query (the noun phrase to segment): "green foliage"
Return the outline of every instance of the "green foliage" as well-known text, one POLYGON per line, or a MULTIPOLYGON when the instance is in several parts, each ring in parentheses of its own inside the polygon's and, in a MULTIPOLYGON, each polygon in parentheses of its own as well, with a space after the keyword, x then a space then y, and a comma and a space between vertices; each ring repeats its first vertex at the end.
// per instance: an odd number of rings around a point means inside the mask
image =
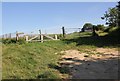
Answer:
POLYGON ((118 27, 111 27, 109 30, 109 32, 112 32, 118 29, 118 27))
POLYGON ((119 1, 117 6, 118 12, 118 27, 120 27, 120 1, 119 1))
POLYGON ((104 25, 99 24, 96 26, 96 30, 99 31, 99 30, 104 31, 105 27, 104 25))
POLYGON ((85 23, 83 27, 84 28, 91 28, 93 25, 90 23, 85 23))
POLYGON ((86 32, 75 32, 70 34, 66 34, 65 40, 66 39, 71 39, 81 37, 85 37, 93 35, 91 34, 93 33, 88 31, 86 32))
POLYGON ((118 8, 116 7, 112 7, 114 8, 109 8, 108 11, 107 10, 102 18, 101 16, 101 19, 106 20, 106 24, 110 25, 108 26, 113 26, 113 27, 117 26, 118 18, 118 8))
POLYGON ((81 32, 85 32, 84 27, 83 29, 82 27, 81 32))
POLYGON ((109 33, 119 28, 117 27, 107 27, 104 31, 104 32, 108 32, 109 33))
POLYGON ((6 38, 8 39, 2 39, 2 43, 5 44, 9 44, 13 43, 22 44, 26 43, 25 39, 21 38, 20 37, 18 41, 17 42, 15 38, 9 39, 11 38, 6 38))
POLYGON ((83 33, 85 30, 92 30, 93 25, 90 23, 85 23, 82 29, 83 33))
MULTIPOLYGON (((61 74, 68 74, 69 76, 69 71, 70 71, 67 67, 63 68, 58 64, 60 58, 62 54, 59 53, 62 51, 72 49, 76 49, 80 51, 81 52, 85 51, 85 49, 89 49, 92 50, 96 49, 98 45, 101 46, 106 45, 104 44, 114 42, 111 40, 117 40, 113 38, 109 39, 105 38, 107 39, 101 38, 102 39, 91 37, 93 38, 89 37, 92 35, 92 32, 83 32, 79 34, 78 32, 73 32, 75 33, 68 35, 71 37, 69 41, 65 40, 47 41, 43 43, 36 42, 34 43, 16 44, 9 43, 10 44, 2 44, 2 53, 3 51, 2 58, 2 78, 4 79, 8 78, 6 79, 33 79, 37 78, 42 79, 55 79, 60 78, 64 75, 61 74)), ((114 32, 115 34, 117 29, 111 29, 111 34, 112 36, 114 32)), ((25 39, 21 39, 22 42, 23 41, 25 39)), ((118 30, 117 32, 119 32, 118 30)), ((14 42, 16 43, 16 41, 14 42)), ((116 43, 115 41, 114 43, 116 43)))
POLYGON ((110 32, 108 31, 112 28, 110 27, 108 27, 106 28, 105 28, 104 32, 110 32))
POLYGON ((16 43, 16 39, 2 39, 2 43, 5 44, 16 43))
POLYGON ((21 44, 25 44, 26 43, 25 39, 21 38, 19 38, 19 40, 15 43, 21 44))
POLYGON ((58 34, 58 39, 62 39, 63 35, 62 34, 58 34))
POLYGON ((108 36, 115 38, 116 38, 116 40, 120 41, 117 39, 120 39, 119 35, 120 33, 120 28, 118 27, 113 27, 109 29, 109 32, 108 36))

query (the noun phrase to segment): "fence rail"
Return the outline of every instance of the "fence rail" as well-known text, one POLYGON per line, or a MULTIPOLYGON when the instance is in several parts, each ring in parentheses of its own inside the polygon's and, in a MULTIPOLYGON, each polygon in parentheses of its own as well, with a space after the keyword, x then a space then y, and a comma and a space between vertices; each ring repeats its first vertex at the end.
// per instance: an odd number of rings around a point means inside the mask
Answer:
MULTIPOLYGON (((43 33, 45 32, 41 32, 41 30, 37 30, 39 31, 31 32, 26 32, 28 33, 24 32, 20 32, 16 31, 17 32, 5 34, 0 36, 0 39, 10 39, 15 38, 17 42, 19 39, 19 38, 23 38, 27 41, 45 41, 42 39, 47 38, 53 40, 57 40, 58 39, 58 35, 57 37, 58 34, 52 34, 54 35, 50 34, 47 34, 47 32, 43 33), (50 36, 51 35, 53 36, 50 36)), ((62 37, 65 38, 65 35, 68 34, 75 32, 80 32, 81 30, 81 28, 68 28, 62 27, 61 30, 58 30, 61 31, 62 29, 62 32, 60 34, 62 34, 62 37)), ((54 31, 53 32, 57 30, 53 29, 54 31)))
POLYGON ((9 38, 15 38, 16 37, 16 33, 7 33, 9 34, 4 34, 0 36, 0 38, 6 39, 9 38))
POLYGON ((16 33, 11 33, 5 34, 0 36, 0 39, 11 39, 15 38, 17 42, 20 38, 22 38, 28 42, 35 41, 39 41, 43 42, 44 41, 57 40, 58 38, 56 33, 54 37, 50 36, 47 34, 40 34, 42 33, 38 34, 30 33, 18 32, 14 32, 16 33), (47 39, 43 40, 44 38, 48 38, 50 40, 45 40, 47 39))

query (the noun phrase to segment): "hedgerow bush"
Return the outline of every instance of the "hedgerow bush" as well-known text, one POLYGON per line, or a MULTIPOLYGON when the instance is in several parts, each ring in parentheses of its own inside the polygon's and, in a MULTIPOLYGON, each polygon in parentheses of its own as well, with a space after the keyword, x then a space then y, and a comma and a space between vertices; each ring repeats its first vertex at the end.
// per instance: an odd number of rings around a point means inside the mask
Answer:
POLYGON ((21 44, 25 44, 26 42, 24 38, 19 38, 18 42, 17 40, 16 43, 21 44))
POLYGON ((16 43, 16 40, 15 39, 11 39, 7 38, 8 39, 2 39, 2 43, 5 44, 16 43))
POLYGON ((15 45, 15 43, 19 44, 23 44, 27 41, 24 40, 26 39, 20 38, 17 42, 15 38, 9 39, 11 38, 6 38, 8 39, 2 39, 2 43, 5 44, 9 44, 14 43, 15 45))

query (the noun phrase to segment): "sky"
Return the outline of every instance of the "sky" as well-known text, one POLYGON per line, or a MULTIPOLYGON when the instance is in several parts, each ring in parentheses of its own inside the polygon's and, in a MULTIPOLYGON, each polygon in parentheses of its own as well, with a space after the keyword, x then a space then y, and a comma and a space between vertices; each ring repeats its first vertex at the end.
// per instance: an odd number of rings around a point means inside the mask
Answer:
POLYGON ((108 8, 113 7, 115 7, 117 3, 115 2, 3 2, 2 5, 2 34, 8 33, 12 33, 17 31, 20 32, 27 32, 38 31, 40 28, 44 34, 44 32, 51 33, 61 33, 61 29, 63 25, 66 28, 82 28, 82 26, 86 23, 91 23, 95 25, 98 24, 103 24, 106 22, 103 20, 101 20, 101 16, 103 16, 103 15, 108 8))
POLYGON ((0 36, 2 33, 2 3, 0 1, 0 36))
POLYGON ((120 0, 0 0, 3 2, 118 2, 120 0))

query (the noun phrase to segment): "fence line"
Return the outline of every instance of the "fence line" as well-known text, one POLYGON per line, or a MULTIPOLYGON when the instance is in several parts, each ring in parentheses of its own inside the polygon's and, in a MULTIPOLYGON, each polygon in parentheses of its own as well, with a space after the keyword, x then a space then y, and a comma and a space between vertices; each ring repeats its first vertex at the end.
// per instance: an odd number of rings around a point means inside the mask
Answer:
POLYGON ((39 34, 33 33, 28 33, 20 32, 16 31, 15 33, 11 33, 5 34, 0 36, 0 39, 11 39, 15 38, 17 42, 19 39, 20 38, 22 38, 28 42, 33 41, 39 41, 44 42, 42 41, 46 41, 48 40, 44 40, 44 36, 45 37, 52 40, 57 40, 58 38, 56 34, 55 34, 54 38, 46 34, 42 34, 41 31, 42 30, 39 30, 39 34), (36 40, 36 38, 37 38, 37 39, 36 40))
MULTIPOLYGON (((57 39, 57 36, 56 36, 57 34, 54 36, 54 38, 49 36, 48 36, 48 34, 45 32, 41 30, 35 31, 34 32, 18 32, 17 30, 16 32, 12 33, 5 34, 0 36, 0 38, 2 38, 2 39, 12 39, 12 38, 15 38, 16 39, 16 41, 19 40, 19 38, 24 38, 25 40, 32 39, 33 38, 34 39, 34 37, 37 38, 35 37, 36 36, 38 37, 38 39, 44 40, 43 39, 41 39, 42 36, 41 36, 43 34, 43 36, 51 39, 57 39), (26 37, 27 35, 28 37, 26 37)), ((63 34, 63 36, 62 36, 64 38, 66 34, 73 33, 73 32, 80 32, 81 31, 81 28, 66 28, 66 27, 62 27, 61 30, 58 28, 61 32, 60 34, 63 34), (62 30, 62 31, 61 31, 62 30)), ((53 30, 52 32, 54 32, 57 31, 54 29, 50 29, 48 32, 51 32, 50 30, 53 30)), ((49 34, 50 35, 50 34, 49 34)))
POLYGON ((9 38, 15 38, 16 37, 16 33, 7 33, 9 34, 4 34, 0 36, 0 38, 6 39, 9 38))

